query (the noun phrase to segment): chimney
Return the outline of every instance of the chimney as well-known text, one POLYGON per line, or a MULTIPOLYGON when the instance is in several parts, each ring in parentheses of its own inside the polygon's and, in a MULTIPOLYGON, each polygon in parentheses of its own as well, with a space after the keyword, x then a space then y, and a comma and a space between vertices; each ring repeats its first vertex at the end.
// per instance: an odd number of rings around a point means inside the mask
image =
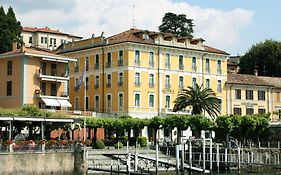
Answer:
POLYGON ((258 70, 256 68, 254 71, 254 75, 257 76, 258 76, 258 70))
POLYGON ((13 51, 18 49, 17 44, 16 40, 15 42, 14 40, 12 44, 12 49, 13 51))

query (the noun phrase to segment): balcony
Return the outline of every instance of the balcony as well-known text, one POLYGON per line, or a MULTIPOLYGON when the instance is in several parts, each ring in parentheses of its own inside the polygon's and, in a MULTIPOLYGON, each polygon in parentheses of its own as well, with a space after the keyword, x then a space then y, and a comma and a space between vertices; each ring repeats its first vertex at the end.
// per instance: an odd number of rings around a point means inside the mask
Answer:
POLYGON ((44 73, 40 70, 42 69, 38 69, 37 74, 37 78, 38 76, 41 80, 42 81, 48 81, 61 82, 65 82, 69 81, 69 77, 68 72, 64 72, 64 73, 62 72, 61 74, 57 73, 54 75, 55 74, 51 75, 42 74, 44 73))
POLYGON ((123 66, 123 60, 118 60, 118 66, 123 66))
POLYGON ((154 88, 154 83, 149 83, 149 88, 154 88))
POLYGON ((152 68, 154 67, 154 62, 149 62, 149 67, 152 68))
POLYGON ((94 87, 96 89, 100 88, 99 87, 99 84, 95 84, 94 87))
POLYGON ((135 60, 135 66, 140 66, 140 60, 135 60))
POLYGON ((193 112, 189 109, 185 109, 180 111, 174 112, 173 112, 171 108, 162 108, 162 113, 165 114, 178 114, 187 115, 191 115, 191 112, 193 112))
POLYGON ((111 83, 106 83, 106 87, 109 88, 111 87, 111 83))
POLYGON ((106 68, 111 68, 111 62, 106 62, 106 68))
POLYGON ((166 69, 170 69, 170 63, 165 63, 165 67, 166 69))
POLYGON ((94 69, 99 69, 99 64, 94 64, 94 69))
POLYGON ((197 71, 197 66, 193 65, 192 67, 192 71, 195 72, 197 71))
POLYGON ((165 87, 166 89, 170 89, 171 88, 171 84, 167 84, 166 82, 165 87))
POLYGON ((135 87, 140 87, 140 82, 135 82, 135 87))
POLYGON ((123 86, 123 82, 118 82, 118 86, 121 87, 119 86, 123 86))
POLYGON ((222 74, 222 69, 217 69, 217 74, 222 74))
POLYGON ((183 64, 179 64, 179 70, 184 70, 184 65, 183 64))

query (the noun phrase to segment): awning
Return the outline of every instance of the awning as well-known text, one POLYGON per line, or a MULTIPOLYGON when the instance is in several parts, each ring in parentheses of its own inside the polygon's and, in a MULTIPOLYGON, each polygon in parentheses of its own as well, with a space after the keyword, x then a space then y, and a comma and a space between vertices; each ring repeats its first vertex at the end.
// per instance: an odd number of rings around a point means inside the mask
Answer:
POLYGON ((67 100, 57 99, 59 100, 57 100, 61 107, 72 107, 71 103, 67 100))
POLYGON ((44 102, 46 106, 60 106, 59 102, 55 99, 41 98, 43 102, 44 102))

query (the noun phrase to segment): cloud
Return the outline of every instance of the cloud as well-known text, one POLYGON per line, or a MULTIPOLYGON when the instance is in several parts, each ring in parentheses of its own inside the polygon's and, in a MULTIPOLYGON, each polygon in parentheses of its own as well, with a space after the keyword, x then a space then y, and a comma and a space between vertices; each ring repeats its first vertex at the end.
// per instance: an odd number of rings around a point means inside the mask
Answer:
MULTIPOLYGON (((240 36, 240 32, 249 25, 251 24, 254 13, 250 11, 237 8, 229 11, 223 11, 218 9, 204 8, 197 6, 193 6, 185 2, 175 2, 171 0, 100 0, 70 0, 72 4, 63 7, 61 1, 56 1, 52 0, 53 6, 57 5, 61 8, 50 8, 50 3, 46 3, 46 8, 42 8, 43 4, 39 10, 37 7, 39 3, 35 3, 34 9, 30 0, 29 10, 16 10, 17 15, 24 26, 34 26, 41 27, 48 26, 54 28, 58 28, 62 31, 82 36, 86 38, 91 36, 94 32, 98 36, 101 32, 105 32, 105 36, 109 36, 129 29, 133 27, 133 18, 134 20, 134 26, 137 28, 152 30, 156 30, 162 21, 162 18, 166 12, 171 12, 180 14, 187 14, 188 17, 194 19, 195 27, 194 37, 203 37, 207 42, 207 44, 216 47, 227 50, 229 48, 239 45, 240 36)), ((64 4, 69 2, 67 0, 63 0, 64 4)), ((20 4, 18 4, 16 9, 20 9, 20 4)))

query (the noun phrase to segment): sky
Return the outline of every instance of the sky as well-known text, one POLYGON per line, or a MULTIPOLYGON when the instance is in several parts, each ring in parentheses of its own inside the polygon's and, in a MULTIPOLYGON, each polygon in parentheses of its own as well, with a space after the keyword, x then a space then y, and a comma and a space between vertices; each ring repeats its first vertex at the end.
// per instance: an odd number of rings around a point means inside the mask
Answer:
POLYGON ((202 38, 206 40, 205 44, 225 51, 232 55, 242 55, 250 49, 252 45, 263 41, 267 39, 281 40, 281 22, 277 19, 281 18, 281 0, 178 0, 0 0, 0 4, 6 9, 10 6, 14 9, 17 19, 21 22, 22 26, 37 27, 49 27, 53 29, 59 29, 60 31, 88 38, 93 35, 98 36, 103 32, 106 37, 134 28, 157 31, 162 22, 165 13, 170 12, 178 14, 186 14, 188 18, 193 19, 195 25, 193 34, 195 38, 202 38))

